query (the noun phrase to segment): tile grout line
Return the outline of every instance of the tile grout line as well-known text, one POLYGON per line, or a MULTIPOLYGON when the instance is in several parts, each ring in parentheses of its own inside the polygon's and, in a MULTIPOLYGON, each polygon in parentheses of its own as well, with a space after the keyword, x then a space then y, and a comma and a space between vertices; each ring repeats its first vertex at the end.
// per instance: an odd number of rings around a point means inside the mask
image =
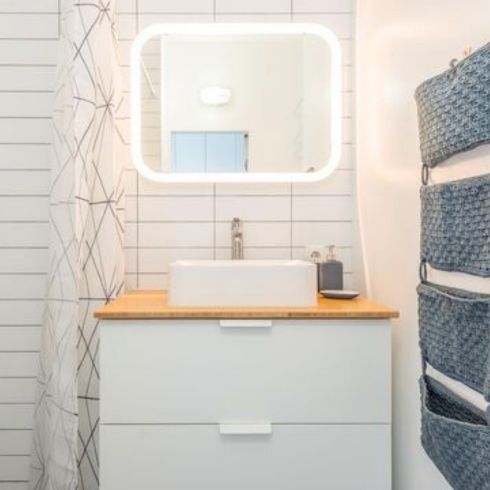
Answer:
MULTIPOLYGON (((190 244, 186 245, 162 246, 157 245, 153 246, 142 246, 140 250, 170 250, 174 251, 179 250, 212 250, 212 245, 197 245, 190 244)), ((287 245, 281 244, 283 245, 250 245, 244 248, 257 249, 281 249, 288 250, 290 247, 286 244, 287 245)), ((353 246, 351 245, 338 245, 337 249, 352 250, 353 246)), ((230 249, 232 245, 217 245, 216 249, 230 249)), ((124 249, 127 250, 135 250, 137 246, 125 246, 124 249)), ((300 245, 295 245, 291 248, 296 249, 300 249, 304 247, 300 245)))
MULTIPOLYGON (((290 215, 290 228, 289 239, 290 255, 290 259, 293 259, 293 183, 291 183, 289 188, 289 192, 290 196, 289 195, 290 215)), ((293 22, 294 0, 290 0, 290 22, 293 22)))
MULTIPOLYGON (((140 284, 139 264, 140 260, 139 249, 140 251, 140 227, 139 223, 140 213, 140 198, 139 194, 140 184, 140 175, 137 171, 136 178, 136 192, 137 196, 136 201, 136 216, 137 220, 136 229, 136 242, 137 246, 136 253, 136 269, 137 273, 136 278, 136 287, 138 288, 140 284)), ((139 4, 139 0, 135 0, 136 16, 135 22, 136 26, 136 33, 140 32, 139 31, 139 26, 140 22, 139 15, 140 8, 139 4)))
MULTIPOLYGON (((213 260, 216 260, 217 256, 216 235, 217 231, 216 212, 216 205, 217 203, 216 194, 217 187, 215 182, 213 185, 213 260)), ((216 23, 217 19, 217 0, 213 0, 213 22, 216 23)))
POLYGON ((62 26, 61 15, 61 4, 62 0, 58 0, 57 12, 58 20, 57 24, 58 30, 58 41, 61 37, 61 30, 62 26))
POLYGON ((291 182, 290 187, 290 197, 289 201, 290 207, 290 234, 289 238, 290 242, 290 259, 294 258, 293 257, 293 185, 291 182))
MULTIPOLYGON (((216 15, 225 16, 256 16, 260 15, 271 16, 285 16, 289 15, 293 9, 295 15, 306 16, 352 16, 355 12, 351 10, 296 10, 294 6, 294 0, 290 0, 289 6, 286 9, 273 11, 267 10, 248 10, 218 11, 216 6, 216 15)), ((213 8, 208 10, 194 10, 184 11, 162 10, 150 10, 140 11, 140 14, 144 16, 205 16, 211 16, 215 13, 213 8)), ((117 12, 117 16, 133 16, 137 13, 136 9, 133 11, 123 11, 117 12)), ((21 15, 24 13, 20 12, 17 14, 21 15)), ((44 13, 49 15, 49 12, 44 13)), ((213 2, 216 4, 216 0, 213 2)))
POLYGON ((216 235, 217 231, 216 208, 216 184, 213 184, 213 259, 216 260, 216 235))

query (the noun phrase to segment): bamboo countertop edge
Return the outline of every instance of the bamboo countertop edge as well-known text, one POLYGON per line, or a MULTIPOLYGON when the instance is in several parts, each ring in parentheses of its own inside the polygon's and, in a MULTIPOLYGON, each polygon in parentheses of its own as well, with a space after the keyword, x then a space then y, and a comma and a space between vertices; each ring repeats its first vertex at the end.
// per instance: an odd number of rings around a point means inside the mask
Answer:
POLYGON ((166 291, 160 290, 135 290, 122 295, 112 302, 95 311, 94 316, 99 319, 108 320, 146 320, 171 319, 290 319, 390 319, 399 317, 399 312, 393 309, 382 306, 364 298, 360 297, 353 300, 337 300, 318 297, 318 302, 316 306, 301 308, 275 307, 177 307, 168 305, 168 295, 166 291))

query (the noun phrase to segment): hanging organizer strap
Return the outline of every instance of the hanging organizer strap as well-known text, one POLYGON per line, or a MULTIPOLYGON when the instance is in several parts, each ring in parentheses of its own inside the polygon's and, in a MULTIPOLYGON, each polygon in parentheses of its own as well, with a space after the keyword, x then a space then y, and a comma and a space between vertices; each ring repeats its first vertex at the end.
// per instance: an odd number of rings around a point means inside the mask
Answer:
MULTIPOLYGON (((424 284, 427 282, 428 273, 427 268, 427 263, 425 259, 421 258, 419 266, 419 278, 421 283, 424 284)), ((421 182, 423 186, 428 185, 430 174, 430 170, 428 165, 423 164, 421 168, 421 182)), ((425 377, 427 370, 427 362, 424 356, 421 356, 421 365, 422 373, 425 377)))
POLYGON ((427 271, 427 262, 425 259, 421 259, 419 267, 419 276, 421 283, 426 283, 427 281, 428 274, 427 271))
POLYGON ((427 164, 423 164, 422 166, 421 173, 421 181, 423 186, 427 186, 429 182, 430 172, 430 168, 427 164))

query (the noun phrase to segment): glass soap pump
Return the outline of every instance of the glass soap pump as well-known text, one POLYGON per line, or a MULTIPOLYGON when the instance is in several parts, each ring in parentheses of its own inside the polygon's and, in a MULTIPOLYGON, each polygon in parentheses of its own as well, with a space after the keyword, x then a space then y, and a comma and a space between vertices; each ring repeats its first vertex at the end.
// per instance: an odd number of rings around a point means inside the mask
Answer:
POLYGON ((319 264, 319 290, 343 290, 343 264, 335 258, 335 245, 329 245, 326 261, 319 264))

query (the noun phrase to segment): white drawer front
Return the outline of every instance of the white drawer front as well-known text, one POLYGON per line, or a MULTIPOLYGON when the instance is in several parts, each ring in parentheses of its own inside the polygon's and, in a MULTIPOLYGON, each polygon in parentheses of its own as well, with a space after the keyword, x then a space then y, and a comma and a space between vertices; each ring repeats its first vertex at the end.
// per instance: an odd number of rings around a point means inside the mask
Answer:
POLYGON ((305 425, 273 426, 271 435, 221 435, 215 425, 177 426, 166 425, 156 426, 101 426, 101 490, 279 490, 387 490, 391 489, 390 428, 386 425, 358 426, 340 425, 305 425))
POLYGON ((268 420, 274 423, 390 423, 390 335, 388 322, 376 321, 299 322, 292 321, 273 321, 271 326, 248 325, 242 328, 229 324, 220 326, 218 321, 182 321, 106 322, 101 330, 101 423, 219 423, 245 420, 268 420))

